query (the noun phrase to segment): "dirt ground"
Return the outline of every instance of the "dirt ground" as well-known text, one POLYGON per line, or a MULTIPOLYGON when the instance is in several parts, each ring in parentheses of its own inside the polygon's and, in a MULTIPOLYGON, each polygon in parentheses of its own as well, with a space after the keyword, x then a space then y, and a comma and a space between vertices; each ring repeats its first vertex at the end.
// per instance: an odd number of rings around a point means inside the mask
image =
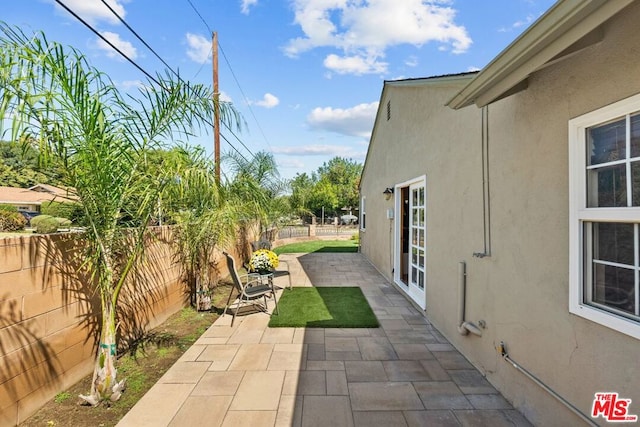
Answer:
POLYGON ((198 312, 191 308, 186 308, 174 314, 164 323, 149 333, 143 344, 120 357, 118 361, 118 379, 127 378, 127 387, 120 400, 109 405, 103 404, 95 408, 81 405, 78 394, 87 394, 90 390, 91 374, 72 387, 59 393, 36 413, 19 425, 26 427, 58 426, 71 427, 87 427, 92 426, 107 427, 114 426, 200 336, 218 318, 224 307, 231 288, 229 284, 220 284, 214 292, 213 302, 214 308, 206 312, 198 312))

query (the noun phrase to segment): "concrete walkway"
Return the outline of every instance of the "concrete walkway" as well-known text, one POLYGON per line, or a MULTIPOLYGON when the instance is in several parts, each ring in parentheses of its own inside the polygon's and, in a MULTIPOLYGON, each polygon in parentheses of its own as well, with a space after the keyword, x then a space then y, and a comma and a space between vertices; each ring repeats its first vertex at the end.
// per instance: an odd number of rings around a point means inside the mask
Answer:
MULTIPOLYGON (((269 316, 263 313, 238 316, 232 328, 230 314, 218 319, 119 423, 119 427, 164 426, 335 426, 530 426, 526 419, 508 403, 462 355, 390 284, 359 254, 315 253, 295 255, 282 255, 281 259, 288 260, 294 286, 360 286, 381 323, 381 328, 360 329, 267 328, 269 316)), ((279 277, 276 283, 281 286, 288 284, 287 277, 279 277)))

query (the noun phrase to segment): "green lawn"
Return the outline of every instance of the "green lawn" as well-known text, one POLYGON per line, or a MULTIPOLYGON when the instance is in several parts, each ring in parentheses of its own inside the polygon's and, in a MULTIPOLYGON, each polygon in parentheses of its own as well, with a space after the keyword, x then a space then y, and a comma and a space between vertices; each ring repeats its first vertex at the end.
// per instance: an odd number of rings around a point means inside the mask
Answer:
POLYGON ((310 241, 301 242, 280 246, 273 249, 276 254, 293 253, 329 252, 357 252, 358 248, 356 240, 314 240, 310 241))
POLYGON ((268 327, 307 327, 330 328, 372 328, 380 326, 376 317, 359 287, 297 287, 292 289, 286 289, 278 301, 278 314, 272 314, 268 327))

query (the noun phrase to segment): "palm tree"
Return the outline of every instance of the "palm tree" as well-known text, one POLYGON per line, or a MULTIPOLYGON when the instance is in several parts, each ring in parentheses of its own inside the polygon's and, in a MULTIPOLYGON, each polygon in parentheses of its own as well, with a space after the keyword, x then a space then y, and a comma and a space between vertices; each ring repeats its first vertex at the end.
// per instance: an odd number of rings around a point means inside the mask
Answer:
POLYGON ((257 220, 259 234, 269 237, 278 229, 279 219, 290 214, 291 209, 287 201, 283 196, 287 183, 281 179, 273 154, 265 152, 258 152, 250 160, 236 153, 228 153, 225 159, 229 166, 231 176, 229 185, 233 192, 252 206, 250 210, 254 216, 245 218, 244 224, 249 227, 257 220))
MULTIPOLYGON (((13 140, 38 141, 38 148, 44 160, 51 159, 58 161, 64 166, 64 184, 75 189, 83 209, 87 226, 83 237, 86 241, 85 267, 90 273, 90 279, 101 302, 101 326, 91 392, 82 398, 95 406, 105 399, 118 400, 125 381, 117 381, 116 360, 117 347, 116 322, 118 299, 128 276, 138 261, 143 249, 147 227, 157 207, 158 196, 171 177, 158 175, 150 165, 147 153, 165 142, 193 135, 215 109, 211 88, 177 81, 167 74, 148 81, 139 91, 137 97, 124 97, 106 75, 93 68, 79 51, 47 40, 42 33, 27 36, 22 31, 0 24, 0 128, 10 121, 13 140)), ((236 116, 232 108, 221 104, 221 118, 229 123, 236 116)))
POLYGON ((231 193, 226 185, 217 181, 213 164, 200 149, 186 148, 177 157, 172 170, 174 177, 163 196, 167 202, 168 214, 175 225, 176 256, 183 268, 184 279, 190 291, 191 302, 197 309, 208 309, 203 303, 212 284, 213 256, 217 247, 231 246, 235 242, 238 231, 238 225, 242 217, 247 211, 245 205, 231 193))

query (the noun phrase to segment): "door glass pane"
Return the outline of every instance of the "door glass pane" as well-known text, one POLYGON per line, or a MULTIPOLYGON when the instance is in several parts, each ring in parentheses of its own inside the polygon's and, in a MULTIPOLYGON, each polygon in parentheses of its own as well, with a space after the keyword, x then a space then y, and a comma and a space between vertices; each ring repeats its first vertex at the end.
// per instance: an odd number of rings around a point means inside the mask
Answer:
POLYGON ((419 266, 420 268, 424 268, 425 264, 425 254, 424 250, 420 250, 419 253, 419 266))
POLYGON ((425 222, 425 209, 421 209, 419 214, 419 218, 420 224, 424 226, 425 222))
POLYGON ((419 271, 418 276, 418 286, 420 289, 424 289, 424 273, 423 271, 419 271))
POLYGON ((630 314, 635 314, 634 277, 634 271, 630 269, 594 263, 593 279, 593 302, 594 302, 626 312, 630 314))
POLYGON ((627 264, 632 266, 634 263, 634 225, 626 223, 593 223, 594 231, 593 255, 596 260, 612 262, 620 264, 627 264))
POLYGON ((414 285, 416 283, 417 273, 417 269, 416 267, 412 267, 411 281, 414 285))
POLYGON ((626 169, 624 164, 607 167, 588 170, 587 190, 588 194, 588 207, 620 207, 627 206, 626 177, 626 169))
POLYGON ((588 153, 589 165, 593 165, 610 162, 618 160, 622 160, 626 158, 626 129, 625 124, 626 120, 624 118, 614 122, 591 128, 587 130, 590 152, 588 153))
POLYGON ((424 206, 425 204, 425 190, 424 188, 420 188, 419 191, 419 204, 420 206, 424 206))

